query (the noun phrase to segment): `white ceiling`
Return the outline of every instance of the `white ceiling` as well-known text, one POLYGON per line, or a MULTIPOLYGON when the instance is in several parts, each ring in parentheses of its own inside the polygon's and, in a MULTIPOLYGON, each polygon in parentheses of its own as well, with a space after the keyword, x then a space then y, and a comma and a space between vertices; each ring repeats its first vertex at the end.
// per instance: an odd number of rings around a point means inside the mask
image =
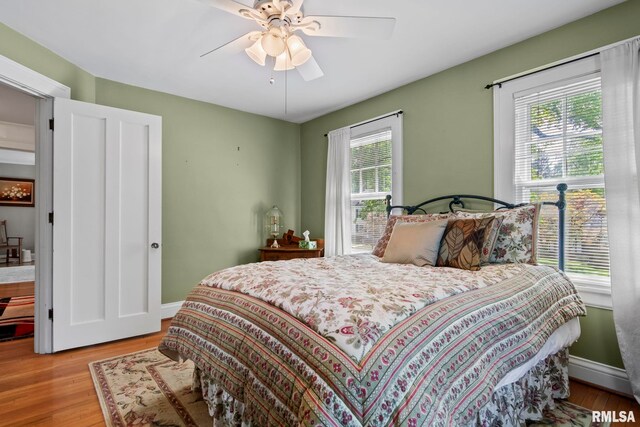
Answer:
MULTIPOLYGON (((271 86, 268 81, 273 72, 254 63, 243 52, 228 58, 199 57, 204 53, 249 31, 259 29, 255 23, 213 8, 196 0, 3 0, 0 10, 0 21, 96 76, 289 121, 300 123, 384 92, 544 32, 622 2, 615 0, 305 0, 303 8, 305 15, 333 15, 394 17, 398 20, 391 40, 338 39, 303 36, 326 75, 320 79, 305 83, 295 70, 287 73, 287 111, 285 115, 285 73, 275 73, 276 83, 271 86)), ((253 0, 237 0, 251 6, 253 0)))

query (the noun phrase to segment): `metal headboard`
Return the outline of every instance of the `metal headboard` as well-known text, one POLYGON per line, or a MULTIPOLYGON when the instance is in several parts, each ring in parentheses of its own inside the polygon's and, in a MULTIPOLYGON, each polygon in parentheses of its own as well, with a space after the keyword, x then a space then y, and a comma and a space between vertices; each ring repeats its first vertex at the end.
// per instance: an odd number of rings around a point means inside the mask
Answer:
MULTIPOLYGON (((443 200, 450 200, 449 204, 449 208, 453 213, 453 207, 458 206, 464 208, 464 203, 461 199, 472 199, 485 201, 500 205, 497 209, 512 209, 526 204, 514 204, 502 201, 491 197, 472 195, 450 195, 433 198, 418 204, 410 206, 396 205, 391 205, 391 195, 386 195, 386 206, 387 216, 390 215, 393 209, 403 209, 409 215, 413 214, 418 211, 426 212, 423 206, 443 200)), ((558 210, 558 265, 559 269, 564 270, 565 266, 565 248, 564 250, 565 230, 566 192, 568 188, 567 184, 561 183, 556 186, 558 193, 558 200, 554 202, 548 201, 542 202, 542 204, 556 206, 558 210)))

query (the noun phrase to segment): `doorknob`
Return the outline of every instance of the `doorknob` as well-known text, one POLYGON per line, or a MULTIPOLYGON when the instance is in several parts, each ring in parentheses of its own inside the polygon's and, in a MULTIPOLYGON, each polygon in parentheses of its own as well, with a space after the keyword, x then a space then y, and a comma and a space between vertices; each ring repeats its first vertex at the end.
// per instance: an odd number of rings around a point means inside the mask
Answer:
POLYGON ((151 247, 155 249, 159 248, 160 245, 159 244, 154 242, 154 243, 151 244, 151 247))

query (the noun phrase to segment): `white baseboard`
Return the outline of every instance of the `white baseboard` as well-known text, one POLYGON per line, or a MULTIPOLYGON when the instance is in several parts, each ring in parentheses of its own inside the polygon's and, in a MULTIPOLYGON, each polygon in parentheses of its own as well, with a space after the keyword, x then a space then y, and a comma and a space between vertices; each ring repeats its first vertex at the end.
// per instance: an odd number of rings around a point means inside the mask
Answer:
POLYGON ((573 356, 569 356, 569 376, 590 383, 612 390, 632 396, 633 394, 630 382, 625 370, 600 363, 579 357, 573 356))
POLYGON ((161 318, 164 319, 171 318, 175 316, 175 315, 181 307, 184 301, 179 301, 170 303, 164 304, 162 304, 161 309, 161 318))

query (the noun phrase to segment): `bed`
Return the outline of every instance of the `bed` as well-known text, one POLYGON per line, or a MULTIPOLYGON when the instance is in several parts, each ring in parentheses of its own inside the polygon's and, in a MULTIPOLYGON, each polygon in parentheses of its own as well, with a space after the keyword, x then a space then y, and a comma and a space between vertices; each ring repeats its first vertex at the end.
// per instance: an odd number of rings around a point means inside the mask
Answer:
MULTIPOLYGON (((178 312, 159 348, 164 354, 176 360, 190 359, 195 363, 194 382, 209 405, 214 425, 292 426, 303 425, 387 426, 391 425, 414 426, 518 425, 526 418, 539 419, 544 408, 553 405, 553 399, 568 397, 567 347, 580 336, 578 317, 585 315, 585 307, 571 282, 560 269, 531 263, 487 264, 476 271, 447 267, 430 267, 384 262, 373 253, 346 256, 248 264, 212 273, 194 288, 178 312)), ((560 225, 564 222, 564 189, 557 202, 560 225)), ((511 210, 519 207, 490 199, 511 210)), ((451 203, 462 204, 460 196, 454 196, 451 203)), ((420 205, 402 208, 409 211, 420 209, 420 205)))

